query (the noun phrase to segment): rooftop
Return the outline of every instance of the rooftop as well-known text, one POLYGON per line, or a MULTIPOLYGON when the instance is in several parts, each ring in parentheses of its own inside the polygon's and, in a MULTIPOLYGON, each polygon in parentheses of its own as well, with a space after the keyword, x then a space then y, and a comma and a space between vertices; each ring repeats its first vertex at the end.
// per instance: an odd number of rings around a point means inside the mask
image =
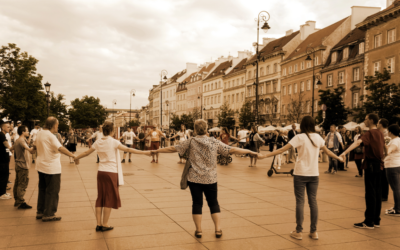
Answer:
POLYGON ((228 69, 231 65, 232 67, 232 61, 228 61, 221 63, 210 75, 203 80, 207 80, 217 76, 224 75, 227 68, 228 69))
POLYGON ((363 39, 365 39, 365 36, 366 32, 357 28, 348 33, 339 43, 335 45, 332 49, 333 50, 336 48, 342 47, 344 45, 349 44, 356 41, 363 39))
POLYGON ((364 21, 368 21, 369 20, 374 19, 374 17, 378 16, 384 12, 393 8, 400 6, 400 0, 397 0, 395 1, 389 6, 385 9, 381 11, 367 17, 364 21))
POLYGON ((248 59, 246 58, 245 58, 239 62, 227 75, 228 76, 233 74, 244 69, 245 69, 245 63, 246 63, 248 59))

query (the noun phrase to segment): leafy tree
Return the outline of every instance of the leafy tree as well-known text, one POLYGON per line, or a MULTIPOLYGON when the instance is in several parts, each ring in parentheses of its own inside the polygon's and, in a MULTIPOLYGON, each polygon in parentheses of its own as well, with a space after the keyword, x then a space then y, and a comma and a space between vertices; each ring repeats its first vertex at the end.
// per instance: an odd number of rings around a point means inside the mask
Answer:
POLYGON ((230 108, 227 102, 225 102, 220 108, 220 114, 218 114, 218 126, 221 127, 226 127, 229 129, 227 130, 233 129, 235 124, 234 115, 234 110, 230 109, 230 108))
POLYGON ((194 121, 199 120, 197 119, 201 119, 201 109, 198 107, 194 107, 196 108, 193 108, 192 112, 191 112, 193 120, 194 121))
POLYGON ((362 107, 353 110, 357 113, 356 118, 358 122, 362 122, 365 118, 366 114, 373 113, 378 114, 380 118, 384 118, 388 119, 390 123, 394 123, 398 121, 398 116, 400 113, 400 99, 399 101, 400 93, 400 88, 398 84, 392 83, 387 83, 391 78, 389 71, 384 67, 383 73, 375 72, 375 76, 366 76, 365 79, 366 90, 368 91, 367 95, 364 95, 360 98, 363 103, 362 107))
POLYGON ((65 99, 65 95, 59 93, 56 97, 53 91, 50 94, 50 111, 49 115, 57 118, 59 122, 59 131, 68 132, 69 128, 68 121, 69 123, 68 116, 67 105, 64 103, 65 99))
POLYGON ((133 119, 135 120, 131 120, 129 123, 129 126, 132 127, 140 126, 141 124, 139 120, 137 119, 133 119))
POLYGON ((250 101, 246 101, 240 110, 239 117, 240 126, 247 128, 253 123, 255 122, 255 114, 252 112, 251 107, 251 103, 250 101))
POLYGON ((105 122, 106 116, 106 111, 104 107, 100 103, 100 99, 92 96, 87 96, 87 95, 80 99, 78 98, 70 102, 72 107, 69 111, 69 118, 73 128, 83 128, 90 127, 92 128, 97 127, 105 122))
MULTIPOLYGON (((346 90, 341 86, 334 89, 332 93, 330 89, 326 90, 319 90, 319 94, 320 98, 319 105, 325 104, 327 107, 326 113, 326 117, 322 126, 326 132, 329 130, 330 125, 334 124, 337 125, 342 125, 346 123, 347 117, 352 112, 347 108, 346 108, 343 101, 342 96, 346 90)), ((323 120, 322 115, 322 109, 318 113, 317 120, 322 121, 323 120)))
POLYGON ((304 98, 305 94, 299 91, 298 97, 296 98, 291 99, 291 101, 287 107, 287 113, 288 111, 287 119, 289 122, 293 122, 300 123, 300 120, 302 116, 303 110, 304 98))
POLYGON ((177 130, 180 130, 182 124, 186 125, 186 129, 192 129, 193 131, 194 125, 194 121, 191 113, 187 114, 182 114, 181 117, 175 114, 172 115, 171 119, 170 128, 177 130))
POLYGON ((44 121, 47 116, 47 110, 45 94, 40 90, 43 90, 42 83, 42 75, 36 73, 36 67, 38 60, 24 52, 14 44, 9 43, 8 46, 2 46, 0 50, 0 106, 3 110, 2 117, 7 117, 12 120, 21 120, 23 124, 27 124, 31 121, 36 120, 44 121))

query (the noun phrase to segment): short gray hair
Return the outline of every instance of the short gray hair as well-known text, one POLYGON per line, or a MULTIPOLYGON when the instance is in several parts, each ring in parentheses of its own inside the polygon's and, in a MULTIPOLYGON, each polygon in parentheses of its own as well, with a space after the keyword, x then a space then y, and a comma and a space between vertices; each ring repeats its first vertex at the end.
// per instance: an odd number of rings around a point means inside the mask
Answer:
POLYGON ((51 130, 58 122, 58 119, 52 116, 51 116, 47 118, 45 122, 44 128, 49 129, 47 130, 51 130))
POLYGON ((202 119, 199 119, 195 121, 194 126, 194 132, 198 135, 205 135, 207 132, 207 125, 206 121, 202 119))

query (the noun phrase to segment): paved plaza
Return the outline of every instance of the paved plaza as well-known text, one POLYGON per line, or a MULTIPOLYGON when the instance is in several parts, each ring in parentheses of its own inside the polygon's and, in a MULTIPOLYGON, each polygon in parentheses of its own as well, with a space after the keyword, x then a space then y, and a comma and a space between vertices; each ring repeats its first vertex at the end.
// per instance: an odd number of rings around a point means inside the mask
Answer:
MULTIPOLYGON (((353 223, 362 221, 365 204, 363 179, 355 178, 356 168, 354 163, 350 163, 349 171, 331 175, 322 174, 327 168, 327 163, 320 163, 320 183, 318 193, 319 216, 318 231, 320 239, 316 241, 308 238, 309 226, 309 209, 306 203, 303 241, 290 238, 289 233, 295 229, 295 201, 291 176, 274 174, 271 178, 267 177, 267 171, 271 163, 270 159, 259 161, 258 166, 254 168, 249 168, 249 159, 233 157, 233 162, 227 166, 218 166, 219 200, 221 207, 223 237, 219 239, 215 239, 213 223, 205 201, 203 212, 203 239, 196 239, 193 235, 195 229, 191 214, 191 198, 189 190, 181 191, 178 186, 184 164, 177 164, 178 158, 177 154, 162 154, 158 164, 150 163, 151 157, 133 155, 133 162, 124 164, 125 185, 120 187, 122 208, 112 211, 109 224, 116 229, 106 232, 95 232, 96 222, 94 204, 97 196, 96 175, 97 171, 96 154, 81 160, 79 167, 69 163, 67 156, 62 156, 62 175, 60 201, 57 215, 62 216, 61 222, 44 222, 35 219, 38 190, 37 191, 38 174, 31 168, 29 185, 25 198, 35 209, 27 210, 19 210, 13 207, 14 200, 0 200, 0 249, 35 249, 39 250, 55 249, 59 250, 84 249, 161 249, 170 250, 187 249, 192 250, 215 249, 290 249, 294 250, 307 249, 317 250, 346 249, 400 249, 400 217, 382 216, 381 227, 374 230, 354 229, 353 223)), ((390 190, 389 201, 383 203, 384 210, 393 206, 392 192, 390 190)), ((290 170, 292 165, 283 166, 283 170, 290 170)), ((14 181, 15 171, 11 170, 12 174, 10 180, 14 181)), ((85 149, 79 146, 77 154, 85 149)), ((9 168, 15 169, 13 161, 9 168)))

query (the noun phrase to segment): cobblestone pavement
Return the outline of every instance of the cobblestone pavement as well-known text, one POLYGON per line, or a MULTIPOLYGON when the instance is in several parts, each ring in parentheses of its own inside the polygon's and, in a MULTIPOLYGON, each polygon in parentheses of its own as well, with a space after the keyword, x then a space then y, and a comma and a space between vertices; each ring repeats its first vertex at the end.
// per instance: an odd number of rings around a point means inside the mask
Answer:
MULTIPOLYGON (((233 162, 227 166, 218 166, 219 201, 221 206, 223 235, 221 239, 215 239, 213 224, 205 202, 203 221, 203 238, 198 240, 193 235, 195 228, 191 216, 191 197, 188 190, 183 191, 178 188, 183 164, 177 164, 178 158, 176 154, 162 154, 158 164, 150 163, 151 157, 132 155, 133 163, 124 163, 125 185, 120 187, 122 208, 112 211, 109 225, 116 227, 112 231, 95 233, 96 224, 94 206, 97 195, 96 184, 97 163, 96 154, 81 160, 80 166, 69 164, 68 157, 62 156, 63 169, 58 214, 63 219, 59 222, 43 222, 35 219, 36 208, 24 211, 13 208, 13 200, 0 200, 0 249, 55 249, 60 250, 69 249, 166 249, 170 250, 185 249, 199 250, 206 249, 310 249, 314 250, 347 249, 400 249, 400 217, 390 217, 382 214, 381 228, 373 230, 354 229, 352 224, 362 221, 365 206, 363 180, 355 177, 356 169, 354 162, 349 164, 349 171, 331 175, 322 174, 328 168, 326 163, 320 163, 320 183, 318 193, 319 217, 318 230, 320 239, 315 241, 308 238, 309 210, 306 204, 303 240, 296 240, 289 237, 289 232, 295 229, 295 201, 291 176, 281 175, 266 176, 271 162, 270 159, 259 161, 257 167, 249 168, 249 159, 233 157, 233 162)), ((31 169, 29 186, 26 195, 27 203, 36 207, 38 193, 37 189, 38 173, 31 169)), ((389 201, 383 203, 383 209, 393 207, 393 199, 391 191, 389 201)), ((283 166, 283 170, 290 170, 294 164, 283 166)), ((10 180, 14 180, 16 171, 12 170, 10 180)), ((78 153, 83 152, 84 148, 78 146, 78 153)), ((14 169, 13 161, 10 168, 14 169)))

